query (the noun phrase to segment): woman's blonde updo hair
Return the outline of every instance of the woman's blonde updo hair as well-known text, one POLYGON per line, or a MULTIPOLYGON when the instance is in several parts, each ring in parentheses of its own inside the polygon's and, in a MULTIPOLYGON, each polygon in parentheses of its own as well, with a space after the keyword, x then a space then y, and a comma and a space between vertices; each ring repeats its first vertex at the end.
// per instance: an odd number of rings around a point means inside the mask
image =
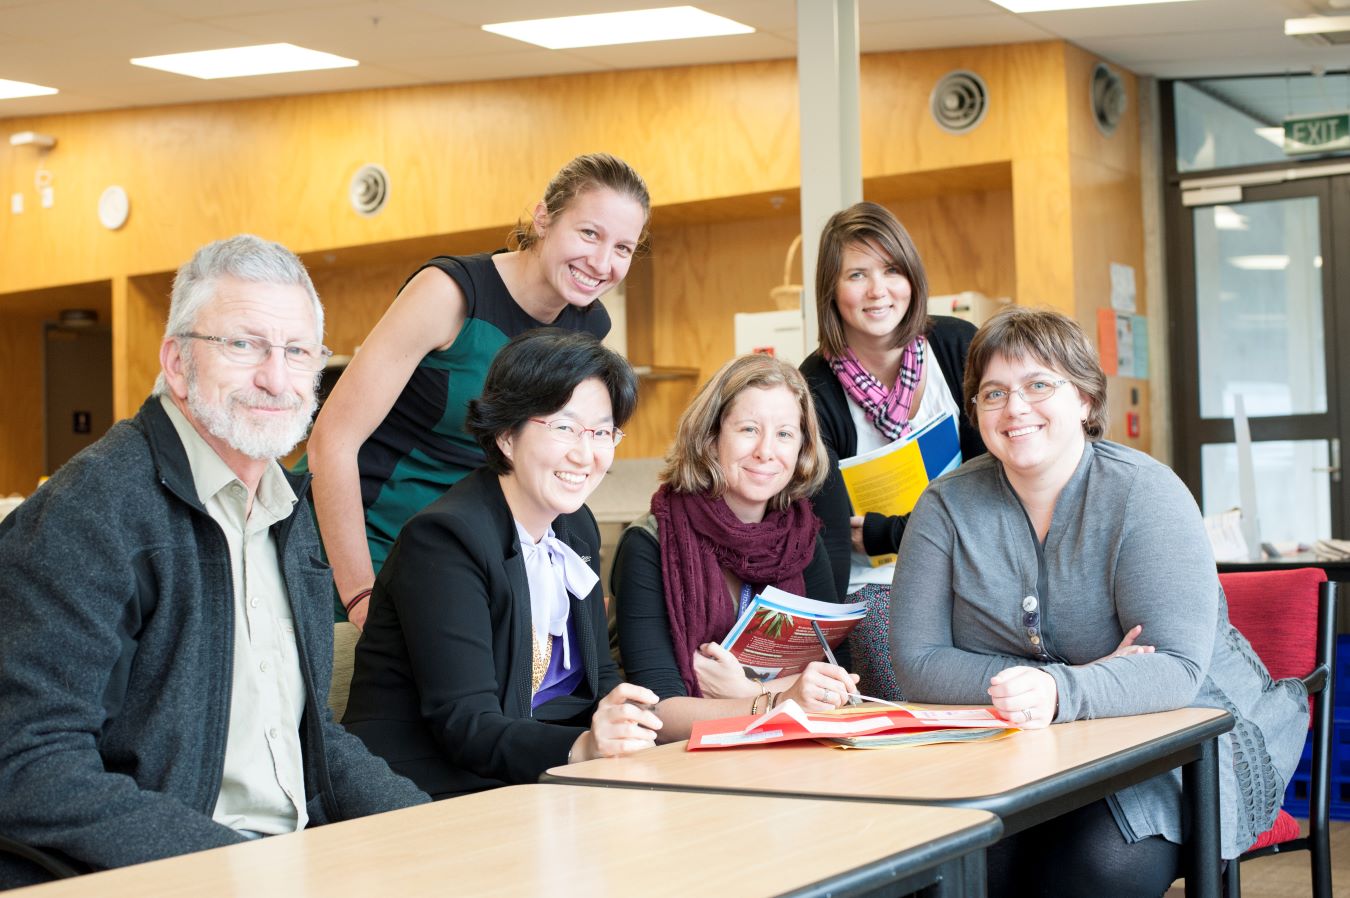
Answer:
MULTIPOLYGON (((592 189, 607 188, 638 203, 644 213, 644 227, 639 239, 640 244, 647 240, 646 222, 650 215, 650 197, 644 180, 630 165, 615 156, 605 153, 593 153, 577 156, 561 168, 547 185, 542 202, 551 221, 564 212, 578 196, 592 189)), ((529 250, 541 240, 532 217, 526 217, 521 219, 508 235, 507 242, 508 248, 516 250, 529 250)))

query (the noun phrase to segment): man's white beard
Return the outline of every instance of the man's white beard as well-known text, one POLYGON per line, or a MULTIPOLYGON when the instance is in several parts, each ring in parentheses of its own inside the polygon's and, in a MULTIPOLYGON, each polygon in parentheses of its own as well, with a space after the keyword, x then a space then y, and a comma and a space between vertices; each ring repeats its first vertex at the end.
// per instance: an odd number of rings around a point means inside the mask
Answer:
POLYGON ((187 370, 189 412, 211 434, 247 457, 259 460, 274 460, 287 455, 306 435, 317 407, 317 398, 312 392, 307 402, 295 394, 273 396, 262 390, 237 391, 229 395, 227 407, 206 398, 199 392, 195 370, 187 370), (288 414, 260 421, 248 412, 249 408, 286 409, 288 414))

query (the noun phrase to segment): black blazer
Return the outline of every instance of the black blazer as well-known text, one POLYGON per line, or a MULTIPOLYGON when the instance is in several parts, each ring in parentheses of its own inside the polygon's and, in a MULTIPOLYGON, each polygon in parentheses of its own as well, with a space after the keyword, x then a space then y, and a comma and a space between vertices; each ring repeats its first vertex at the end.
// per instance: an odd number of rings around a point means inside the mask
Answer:
MULTIPOLYGON (((582 600, 571 597, 571 612, 586 676, 573 695, 554 699, 531 713, 532 634, 530 596, 516 528, 495 473, 480 467, 406 522, 376 581, 366 627, 358 644, 345 725, 394 768, 437 799, 507 784, 534 783, 547 768, 565 763, 572 744, 588 727, 597 702, 620 682, 617 668, 600 636, 606 633, 606 612, 600 583, 582 600)), ((599 533, 594 517, 586 507, 553 521, 554 533, 599 571, 599 533)))
MULTIPOLYGON (((851 559, 851 532, 847 521, 853 511, 838 465, 840 459, 857 455, 857 437, 846 394, 818 349, 799 366, 812 393, 821 434, 829 458, 830 474, 821 490, 812 499, 813 509, 824 524, 823 537, 834 569, 836 589, 842 601, 846 599, 851 559)), ((966 358, 976 327, 967 321, 947 316, 931 316, 926 338, 933 354, 938 360, 948 388, 962 411, 957 417, 960 445, 963 462, 985 453, 986 449, 976 427, 970 419, 963 395, 963 382, 966 358)), ((908 516, 891 517, 870 513, 864 516, 863 543, 869 554, 877 555, 897 552, 908 516)))

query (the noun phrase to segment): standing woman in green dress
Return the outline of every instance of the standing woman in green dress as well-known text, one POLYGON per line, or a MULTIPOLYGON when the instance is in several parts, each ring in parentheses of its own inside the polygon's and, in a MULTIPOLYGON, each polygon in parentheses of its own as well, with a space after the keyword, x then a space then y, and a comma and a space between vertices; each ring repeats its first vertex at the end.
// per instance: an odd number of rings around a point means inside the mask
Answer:
POLYGON ((480 394, 489 364, 500 348, 516 335, 543 325, 606 336, 611 321, 597 297, 621 283, 645 234, 651 202, 644 181, 626 162, 605 153, 575 157, 554 176, 529 220, 518 225, 510 236, 514 250, 432 259, 412 275, 355 356, 322 408, 308 443, 315 510, 339 598, 349 620, 362 627, 374 578, 406 520, 483 462, 482 451, 464 427, 467 404, 480 394))

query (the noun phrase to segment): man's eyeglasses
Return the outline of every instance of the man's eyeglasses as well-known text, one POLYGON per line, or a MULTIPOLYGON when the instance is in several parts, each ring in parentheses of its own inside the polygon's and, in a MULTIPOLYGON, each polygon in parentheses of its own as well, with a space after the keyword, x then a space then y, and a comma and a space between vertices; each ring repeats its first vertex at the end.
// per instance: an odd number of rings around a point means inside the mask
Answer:
POLYGON ((603 426, 596 428, 586 428, 571 419, 560 418, 549 421, 531 418, 531 422, 545 426, 554 440, 564 444, 574 445, 580 442, 583 435, 589 433, 592 439, 593 445, 604 447, 613 447, 618 445, 624 436, 623 431, 611 426, 603 426))
POLYGON ((1028 404, 1040 403, 1054 395, 1058 387, 1067 383, 1066 379, 1054 380, 1034 380, 1012 390, 994 387, 980 391, 973 400, 979 411, 990 411, 1004 408, 1008 403, 1012 393, 1016 393, 1028 404))
POLYGON ((220 337, 186 332, 179 337, 202 340, 217 344, 226 358, 241 364, 255 366, 263 364, 269 357, 272 349, 281 349, 286 363, 291 369, 313 373, 323 370, 329 357, 333 355, 333 351, 318 343, 296 342, 284 344, 272 344, 257 336, 239 335, 220 337))

